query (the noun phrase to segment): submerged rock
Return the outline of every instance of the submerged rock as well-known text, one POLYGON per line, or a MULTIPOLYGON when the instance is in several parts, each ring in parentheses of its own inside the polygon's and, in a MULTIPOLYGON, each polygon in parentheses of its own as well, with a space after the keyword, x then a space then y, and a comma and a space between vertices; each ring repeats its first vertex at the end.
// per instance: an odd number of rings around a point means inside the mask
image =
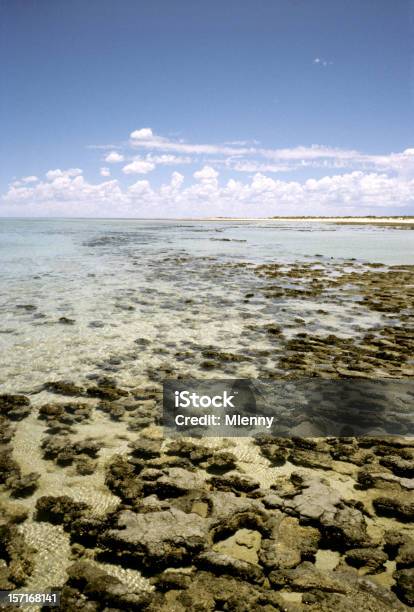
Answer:
POLYGON ((67 317, 65 316, 63 316, 58 319, 58 323, 65 325, 73 325, 75 324, 75 320, 67 317))
POLYGON ((360 510, 347 504, 336 490, 329 486, 329 481, 318 476, 293 473, 291 478, 298 485, 299 489, 297 493, 282 500, 278 507, 284 511, 288 511, 301 518, 316 523, 323 535, 324 540, 334 549, 344 549, 369 545, 369 538, 367 534, 367 525, 364 517, 360 510))
POLYGON ((105 378, 97 382, 98 384, 87 389, 87 395, 90 397, 98 398, 102 400, 110 402, 115 401, 123 397, 128 396, 128 392, 116 386, 116 384, 110 379, 105 378))
POLYGON ((40 474, 36 472, 32 472, 25 475, 21 475, 17 477, 8 479, 7 485, 10 490, 13 497, 26 497, 32 494, 36 490, 38 486, 38 482, 40 478, 40 474))
POLYGON ((107 573, 95 563, 88 561, 78 561, 69 567, 67 571, 69 577, 61 592, 61 599, 59 609, 66 612, 73 612, 81 609, 87 612, 102 610, 114 610, 140 611, 146 609, 152 595, 148 592, 131 589, 118 578, 107 573))
POLYGON ((93 459, 96 457, 100 449, 100 445, 92 439, 87 439, 74 442, 67 435, 52 435, 45 438, 42 443, 41 446, 44 458, 54 460, 57 464, 62 466, 71 465, 78 456, 84 455, 93 459))
POLYGON ((137 514, 130 511, 122 511, 119 515, 117 521, 117 528, 106 531, 99 540, 99 544, 108 554, 145 568, 154 572, 163 568, 189 562, 207 546, 208 523, 198 515, 193 513, 188 514, 177 509, 171 508, 167 510, 142 514, 137 514))
POLYGON ((286 516, 279 512, 273 515, 269 522, 271 527, 271 533, 270 538, 263 539, 259 556, 261 563, 268 569, 290 569, 295 567, 301 563, 301 561, 314 557, 318 549, 319 541, 321 537, 318 530, 309 526, 301 526, 297 518, 286 516))
POLYGON ((347 551, 345 558, 348 564, 355 567, 366 569, 368 573, 377 573, 383 571, 384 567, 384 563, 388 560, 388 555, 379 549, 367 548, 355 548, 347 551))
POLYGON ((411 496, 400 495, 399 497, 379 497, 373 500, 373 505, 377 514, 383 516, 389 516, 401 521, 414 521, 414 503, 411 496))
POLYGON ((49 423, 58 423, 70 425, 82 422, 90 418, 92 411, 92 406, 85 403, 78 403, 72 402, 70 403, 66 403, 56 404, 50 403, 42 405, 39 409, 39 419, 47 421, 49 423))
POLYGON ((0 450, 0 484, 7 484, 7 481, 11 478, 19 478, 21 473, 19 464, 12 458, 12 451, 11 447, 6 447, 0 450))
POLYGON ((87 504, 83 502, 77 502, 68 496, 64 495, 65 496, 43 496, 38 499, 36 503, 36 520, 48 522, 54 524, 63 524, 65 528, 70 527, 71 523, 75 520, 82 517, 87 512, 89 508, 87 504))
POLYGON ((406 569, 397 570, 393 575, 396 581, 395 590, 402 600, 409 606, 414 606, 414 568, 408 568, 406 569))
POLYGON ((11 420, 20 420, 24 418, 30 414, 30 400, 26 396, 22 395, 2 394, 0 397, 0 415, 4 416, 11 420))
POLYGON ((65 381, 52 381, 45 383, 44 388, 45 390, 56 394, 68 396, 79 396, 83 395, 84 391, 82 387, 78 386, 71 382, 65 381))
POLYGON ((7 525, 18 524, 24 522, 28 516, 28 510, 23 505, 19 503, 6 500, 2 499, 4 500, 0 500, 0 525, 7 525))
POLYGON ((34 548, 28 545, 24 537, 15 525, 0 525, 0 558, 2 561, 0 568, 0 590, 10 590, 19 587, 24 586, 34 567, 33 560, 33 556, 36 551, 34 548))
POLYGON ((198 568, 211 571, 219 575, 232 575, 249 582, 260 584, 264 583, 264 575, 262 570, 259 565, 251 563, 247 561, 238 559, 230 555, 212 551, 207 551, 198 555, 195 560, 195 563, 198 568))
POLYGON ((119 496, 125 503, 135 503, 139 498, 143 496, 143 484, 137 475, 141 472, 142 466, 133 463, 123 456, 118 455, 114 457, 110 464, 107 467, 105 482, 106 485, 114 494, 119 496))

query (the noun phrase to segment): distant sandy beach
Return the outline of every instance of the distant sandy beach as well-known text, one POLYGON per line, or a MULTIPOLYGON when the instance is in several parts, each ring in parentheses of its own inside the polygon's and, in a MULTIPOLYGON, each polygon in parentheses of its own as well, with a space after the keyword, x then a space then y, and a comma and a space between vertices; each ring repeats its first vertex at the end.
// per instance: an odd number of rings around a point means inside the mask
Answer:
POLYGON ((395 225, 414 225, 414 217, 328 217, 309 217, 303 216, 301 217, 222 217, 209 217, 201 219, 190 219, 193 221, 197 220, 204 221, 237 221, 290 222, 310 222, 325 223, 348 224, 372 224, 395 225))

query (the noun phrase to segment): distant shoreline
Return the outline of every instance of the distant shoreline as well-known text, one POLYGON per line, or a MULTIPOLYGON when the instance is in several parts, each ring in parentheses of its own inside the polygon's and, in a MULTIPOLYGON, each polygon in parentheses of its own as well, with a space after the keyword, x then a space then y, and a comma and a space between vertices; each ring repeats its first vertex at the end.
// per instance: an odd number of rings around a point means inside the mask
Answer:
POLYGON ((393 225, 414 225, 414 217, 328 217, 306 216, 288 217, 283 216, 279 217, 252 218, 242 217, 238 218, 234 217, 210 217, 202 219, 191 219, 192 221, 196 220, 211 221, 242 221, 293 222, 316 222, 325 223, 348 224, 370 224, 393 225))
POLYGON ((362 225, 403 226, 407 228, 414 225, 414 216, 383 216, 379 217, 371 216, 348 216, 340 217, 333 216, 329 217, 323 216, 284 216, 262 217, 229 217, 225 216, 197 217, 74 217, 54 216, 46 217, 42 216, 34 217, 0 217, 0 220, 31 221, 77 221, 75 220, 89 221, 93 220, 100 221, 135 221, 198 222, 269 222, 298 222, 321 223, 329 223, 341 225, 362 225))

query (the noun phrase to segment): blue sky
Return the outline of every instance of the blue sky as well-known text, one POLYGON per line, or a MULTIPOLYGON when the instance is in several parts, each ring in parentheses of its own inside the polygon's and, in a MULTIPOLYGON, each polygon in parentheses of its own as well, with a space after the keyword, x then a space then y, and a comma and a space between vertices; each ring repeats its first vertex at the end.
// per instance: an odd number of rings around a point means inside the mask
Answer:
POLYGON ((153 0, 149 2, 125 0, 3 0, 0 4, 1 112, 1 145, 0 215, 25 216, 136 216, 314 214, 414 214, 414 89, 413 80, 414 2, 407 0, 325 0, 208 0, 153 0))

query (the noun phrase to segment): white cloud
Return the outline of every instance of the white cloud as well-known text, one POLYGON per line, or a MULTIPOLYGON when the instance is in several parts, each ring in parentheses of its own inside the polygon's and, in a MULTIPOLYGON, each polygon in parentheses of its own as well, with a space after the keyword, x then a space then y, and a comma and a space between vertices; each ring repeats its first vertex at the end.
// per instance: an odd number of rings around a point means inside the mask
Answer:
POLYGON ((133 131, 130 135, 131 138, 135 140, 150 140, 154 138, 153 132, 151 128, 141 128, 141 129, 133 131))
POLYGON ((123 162, 124 160, 124 156, 115 151, 112 151, 108 154, 107 154, 105 158, 104 158, 107 163, 114 163, 123 162))
POLYGON ((230 160, 226 162, 227 166, 234 170, 238 172, 245 172, 249 173, 260 172, 269 172, 274 173, 287 172, 293 170, 289 165, 262 163, 254 161, 247 161, 249 160, 241 161, 234 161, 230 160))
POLYGON ((82 170, 78 168, 71 168, 67 170, 64 170, 58 169, 46 171, 46 176, 48 180, 53 180, 59 178, 65 178, 74 177, 78 176, 82 174, 82 170))
POLYGON ((157 135, 149 128, 137 129, 130 134, 131 142, 131 146, 135 148, 141 148, 153 150, 162 150, 167 152, 171 151, 184 154, 222 154, 233 155, 247 153, 253 149, 249 148, 231 147, 225 145, 195 144, 188 144, 182 141, 173 141, 167 138, 157 135))
MULTIPOLYGON (((318 144, 279 148, 266 148, 251 141, 234 141, 229 144, 191 144, 157 135, 148 127, 131 132, 132 155, 122 155, 113 148, 106 157, 109 164, 125 160, 123 182, 108 180, 95 184, 88 182, 79 168, 49 169, 44 180, 39 180, 34 176, 27 176, 11 183, 7 192, 1 199, 0 214, 14 214, 17 206, 31 214, 69 214, 107 216, 179 216, 240 215, 263 216, 283 214, 373 214, 379 210, 406 209, 408 215, 414 208, 414 148, 408 148, 401 152, 378 154, 364 153, 354 149, 343 149, 318 144), (171 178, 161 185, 154 181, 138 180, 131 185, 133 175, 146 175, 159 166, 172 167, 171 178), (185 176, 173 168, 192 163, 197 164, 192 174, 185 176), (278 180, 277 174, 289 172, 296 180, 278 180), (315 178, 308 178, 312 169, 319 169, 315 178), (225 177, 220 177, 216 167, 221 167, 225 177)), ((99 173, 107 180, 110 176, 110 167, 102 166, 99 173)))
POLYGON ((37 176, 31 175, 32 176, 27 176, 20 179, 21 180, 15 180, 10 184, 16 187, 17 187, 35 182, 39 180, 37 176))
POLYGON ((145 159, 158 165, 175 165, 188 164, 193 162, 192 158, 187 156, 178 156, 171 154, 154 155, 150 153, 151 154, 147 154, 145 159))
POLYGON ((414 172, 414 158, 409 149, 401 153, 379 154, 367 154, 351 149, 343 149, 316 144, 286 148, 267 148, 250 145, 246 146, 247 141, 236 141, 231 144, 224 144, 186 143, 182 141, 175 141, 155 134, 151 128, 142 128, 131 133, 131 148, 153 151, 161 151, 162 155, 147 154, 147 159, 152 157, 155 163, 163 163, 154 160, 177 153, 182 155, 205 156, 220 156, 216 163, 224 163, 238 171, 249 171, 282 172, 300 170, 306 168, 339 169, 358 169, 394 172, 414 172), (263 160, 269 160, 273 164, 261 165, 263 160), (253 170, 246 169, 250 166, 253 170))
POLYGON ((178 172, 177 173, 176 171, 172 173, 170 185, 174 190, 179 189, 182 185, 184 181, 184 176, 178 172))
POLYGON ((396 176, 391 177, 383 173, 356 171, 348 173, 309 179, 302 182, 277 180, 257 171, 248 181, 241 181, 231 178, 223 184, 219 184, 217 171, 210 166, 205 166, 194 173, 194 181, 185 187, 183 174, 173 172, 168 183, 155 188, 148 180, 139 180, 123 189, 117 180, 111 180, 96 184, 88 183, 81 174, 74 175, 72 171, 64 171, 48 180, 18 187, 12 184, 3 198, 2 208, 10 213, 24 210, 26 214, 69 214, 120 216, 207 216, 215 215, 238 216, 266 216, 286 214, 381 214, 381 210, 406 207, 408 215, 414 204, 414 180, 396 176))
POLYGON ((326 67, 329 65, 333 65, 333 62, 317 57, 313 60, 313 64, 320 65, 318 66, 326 67))
POLYGON ((135 160, 122 168, 123 173, 128 174, 146 174, 150 172, 155 169, 155 164, 151 162, 143 160, 135 160))
POLYGON ((193 174, 194 178, 202 182, 214 182, 216 181, 219 174, 218 173, 215 169, 210 166, 205 165, 201 170, 197 171, 193 174))
POLYGON ((136 195, 142 195, 142 194, 151 192, 150 184, 148 180, 139 180, 128 188, 128 192, 131 194, 136 195))

